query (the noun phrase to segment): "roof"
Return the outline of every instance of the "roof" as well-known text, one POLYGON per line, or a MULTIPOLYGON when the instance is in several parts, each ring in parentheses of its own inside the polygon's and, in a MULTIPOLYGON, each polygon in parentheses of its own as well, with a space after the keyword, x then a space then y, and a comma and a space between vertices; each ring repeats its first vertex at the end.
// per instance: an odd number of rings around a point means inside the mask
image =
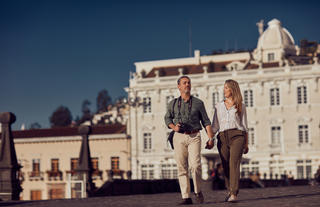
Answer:
MULTIPOLYGON (((155 67, 147 74, 146 74, 145 78, 151 78, 156 76, 156 71, 158 71, 160 77, 165 76, 175 76, 179 75, 179 70, 181 67, 183 75, 184 74, 197 74, 202 73, 204 72, 203 68, 206 66, 208 68, 207 71, 209 73, 214 72, 218 72, 227 71, 226 65, 235 61, 226 61, 222 62, 211 62, 204 64, 183 65, 172 66, 166 67, 155 67)), ((237 60, 237 61, 245 63, 247 61, 245 60, 237 60)))
MULTIPOLYGON (((77 136, 81 136, 78 132, 78 127, 62 127, 58 128, 42 129, 20 130, 16 131, 12 131, 12 134, 13 138, 17 139, 22 138, 26 138, 47 137, 56 137, 77 136)), ((125 134, 126 132, 126 127, 125 125, 117 124, 111 124, 113 125, 97 126, 92 126, 90 135, 107 134, 125 134)))
POLYGON ((296 54, 295 48, 295 44, 294 40, 292 36, 288 30, 282 27, 280 21, 276 19, 274 19, 269 22, 268 23, 268 27, 259 38, 257 48, 259 50, 271 49, 278 48, 287 48, 292 49, 292 54, 296 54))

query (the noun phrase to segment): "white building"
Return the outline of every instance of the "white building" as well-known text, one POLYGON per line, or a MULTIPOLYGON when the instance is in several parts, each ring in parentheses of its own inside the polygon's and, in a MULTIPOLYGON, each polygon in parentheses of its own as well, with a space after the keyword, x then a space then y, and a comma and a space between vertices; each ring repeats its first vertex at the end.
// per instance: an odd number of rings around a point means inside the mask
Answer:
MULTIPOLYGON (((136 72, 131 75, 129 87, 127 89, 130 106, 129 122, 128 127, 129 133, 132 137, 132 168, 133 178, 142 179, 175 178, 177 174, 173 153, 166 140, 169 129, 165 126, 164 119, 167 103, 173 98, 179 96, 176 82, 179 76, 186 74, 191 78, 193 95, 198 97, 204 101, 208 114, 211 120, 213 116, 213 107, 216 102, 223 99, 223 87, 225 79, 233 79, 239 82, 247 109, 249 124, 249 137, 250 151, 245 157, 250 161, 244 161, 241 168, 244 174, 253 171, 257 171, 269 178, 271 173, 275 176, 291 171, 295 178, 311 178, 320 164, 320 105, 319 82, 320 75, 319 54, 312 56, 302 55, 292 36, 286 29, 282 27, 280 21, 274 19, 268 23, 268 28, 263 32, 263 22, 258 23, 260 35, 256 49, 252 52, 246 52, 201 56, 200 51, 196 50, 193 57, 153 61, 135 62, 136 72)), ((203 179, 208 179, 208 171, 218 160, 217 149, 211 150, 205 150, 204 145, 208 138, 203 129, 202 131, 202 163, 203 179)))
MULTIPOLYGON (((81 190, 77 189, 79 184, 75 184, 74 180, 75 170, 77 168, 82 139, 76 127, 67 127, 63 128, 39 129, 12 131, 18 161, 22 167, 20 171, 21 186, 23 190, 20 195, 20 200, 30 200, 57 199, 82 197, 81 190)), ((111 179, 112 173, 115 178, 119 178, 128 179, 128 173, 131 173, 130 160, 130 139, 126 132, 126 126, 118 124, 115 125, 93 126, 92 131, 89 136, 89 143, 93 168, 92 177, 94 183, 97 188, 101 187, 107 180, 111 179)))

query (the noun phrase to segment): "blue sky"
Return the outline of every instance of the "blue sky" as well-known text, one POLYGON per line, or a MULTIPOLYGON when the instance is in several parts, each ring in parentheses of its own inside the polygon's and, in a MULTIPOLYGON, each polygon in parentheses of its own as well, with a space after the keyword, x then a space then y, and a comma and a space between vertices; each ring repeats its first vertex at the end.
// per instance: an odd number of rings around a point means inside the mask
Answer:
POLYGON ((96 98, 99 91, 103 89, 107 89, 113 100, 120 96, 127 96, 123 88, 128 86, 129 71, 135 71, 134 62, 152 60, 156 60, 189 56, 188 31, 191 24, 192 32, 192 49, 199 49, 202 54, 210 54, 213 50, 224 49, 252 49, 256 47, 258 36, 256 24, 260 19, 264 19, 265 23, 275 18, 279 19, 284 27, 291 33, 297 45, 302 38, 315 41, 320 41, 320 3, 311 0, 297 1, 161 1, 100 1, 92 0, 88 1, 74 0, 0 0, 0 68, 1 74, 0 89, 0 112, 10 111, 16 114, 17 120, 13 127, 18 130, 23 122, 28 127, 35 122, 40 123, 44 128, 50 127, 49 118, 54 110, 59 106, 63 105, 69 108, 74 118, 81 115, 81 105, 83 100, 87 99, 91 100, 91 110, 96 111, 96 98))

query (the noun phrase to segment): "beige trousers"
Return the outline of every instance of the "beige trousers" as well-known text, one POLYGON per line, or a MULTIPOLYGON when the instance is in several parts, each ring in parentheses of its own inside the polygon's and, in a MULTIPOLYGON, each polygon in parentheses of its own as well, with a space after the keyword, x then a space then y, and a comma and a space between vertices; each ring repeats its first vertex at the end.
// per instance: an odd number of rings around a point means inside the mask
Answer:
POLYGON ((198 193, 202 190, 200 189, 201 181, 201 157, 200 153, 201 149, 201 139, 200 132, 192 134, 187 134, 175 133, 173 139, 175 159, 177 163, 179 184, 182 196, 182 198, 190 198, 190 187, 189 168, 190 168, 192 175, 194 187, 194 193, 198 193))
POLYGON ((220 132, 218 136, 218 142, 217 146, 220 156, 222 163, 225 176, 225 183, 228 190, 231 194, 237 195, 239 191, 240 168, 240 164, 242 157, 245 140, 243 131, 232 129, 224 132, 220 132))

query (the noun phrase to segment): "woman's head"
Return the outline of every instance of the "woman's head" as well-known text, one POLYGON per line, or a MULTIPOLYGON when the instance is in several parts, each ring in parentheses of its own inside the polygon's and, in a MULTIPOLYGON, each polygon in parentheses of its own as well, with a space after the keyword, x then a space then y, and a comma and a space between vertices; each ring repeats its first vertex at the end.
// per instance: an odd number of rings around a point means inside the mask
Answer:
POLYGON ((239 115, 241 114, 242 106, 242 97, 240 89, 238 82, 231 79, 229 79, 225 81, 224 88, 224 94, 225 98, 231 98, 233 101, 237 109, 239 115))

